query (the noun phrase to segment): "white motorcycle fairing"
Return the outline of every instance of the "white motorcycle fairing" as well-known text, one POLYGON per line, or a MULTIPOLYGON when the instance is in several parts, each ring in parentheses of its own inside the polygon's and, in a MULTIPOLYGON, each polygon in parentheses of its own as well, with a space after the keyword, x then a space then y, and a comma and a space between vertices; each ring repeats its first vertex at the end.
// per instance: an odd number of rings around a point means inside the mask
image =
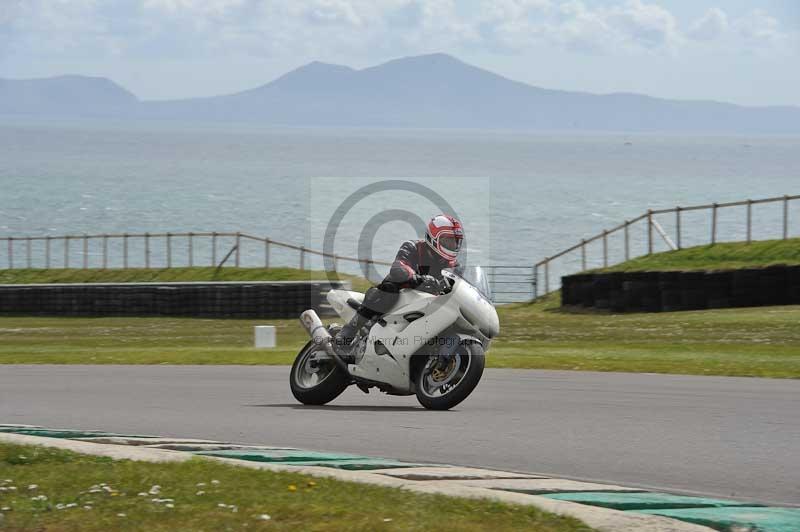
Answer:
MULTIPOLYGON (((360 339, 361 344, 354 347, 357 354, 355 362, 347 366, 348 372, 358 381, 376 385, 391 394, 408 395, 415 394, 413 354, 448 354, 454 352, 461 342, 472 341, 480 343, 487 349, 490 339, 499 332, 499 322, 493 305, 482 296, 475 287, 457 276, 447 276, 453 286, 449 294, 436 295, 412 289, 402 289, 395 306, 371 327, 367 338, 360 339)), ((341 290, 331 290, 326 299, 340 316, 348 322, 355 314, 355 310, 346 302, 350 298, 362 303, 364 294, 341 290)))

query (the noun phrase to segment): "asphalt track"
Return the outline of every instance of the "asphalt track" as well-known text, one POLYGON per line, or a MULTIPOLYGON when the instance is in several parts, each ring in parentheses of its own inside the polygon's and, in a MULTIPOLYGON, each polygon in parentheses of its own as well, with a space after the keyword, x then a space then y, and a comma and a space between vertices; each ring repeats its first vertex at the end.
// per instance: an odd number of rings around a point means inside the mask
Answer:
POLYGON ((222 440, 354 453, 407 460, 477 466, 740 499, 769 504, 800 506, 800 381, 635 374, 512 370, 488 370, 474 395, 451 412, 433 412, 422 409, 413 397, 390 397, 351 389, 327 407, 298 406, 289 392, 287 367, 207 366, 0 366, 0 423, 23 423, 43 426, 222 440))

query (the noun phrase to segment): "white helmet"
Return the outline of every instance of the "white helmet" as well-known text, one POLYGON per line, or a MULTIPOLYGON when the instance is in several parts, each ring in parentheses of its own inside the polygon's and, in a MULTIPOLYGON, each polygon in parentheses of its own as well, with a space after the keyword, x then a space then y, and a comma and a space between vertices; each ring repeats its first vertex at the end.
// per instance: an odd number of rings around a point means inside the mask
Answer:
POLYGON ((462 225, 458 220, 449 215, 440 214, 432 218, 427 226, 426 233, 426 241, 437 254, 450 261, 455 260, 460 250, 464 236, 462 225))

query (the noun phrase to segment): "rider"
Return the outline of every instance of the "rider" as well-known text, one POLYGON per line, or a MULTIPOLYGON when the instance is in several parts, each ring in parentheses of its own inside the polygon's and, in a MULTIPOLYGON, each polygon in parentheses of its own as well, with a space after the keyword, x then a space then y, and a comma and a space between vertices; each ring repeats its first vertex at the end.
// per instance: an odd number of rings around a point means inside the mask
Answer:
POLYGON ((425 240, 409 240, 402 244, 386 278, 378 285, 369 289, 366 293, 362 304, 355 317, 343 327, 335 339, 336 346, 347 355, 347 348, 352 342, 360 328, 368 321, 389 311, 395 305, 401 288, 417 288, 425 290, 438 289, 443 269, 457 267, 457 256, 461 248, 464 237, 463 229, 461 223, 451 215, 440 214, 432 218, 427 225, 425 240))

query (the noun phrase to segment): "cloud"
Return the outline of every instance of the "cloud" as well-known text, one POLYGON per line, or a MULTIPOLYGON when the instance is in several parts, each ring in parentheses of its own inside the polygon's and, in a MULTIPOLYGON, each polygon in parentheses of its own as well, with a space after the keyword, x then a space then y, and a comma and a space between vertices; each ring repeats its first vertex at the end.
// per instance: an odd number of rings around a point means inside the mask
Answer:
POLYGON ((786 41, 787 33, 777 19, 763 10, 755 10, 735 20, 720 8, 709 8, 701 18, 682 24, 661 0, 612 0, 601 3, 576 0, 475 0, 471 3, 455 0, 187 0, 2 0, 4 9, 0 14, 0 53, 11 46, 31 54, 68 54, 79 48, 89 53, 119 54, 145 58, 157 53, 162 57, 241 55, 272 57, 393 56, 432 51, 482 50, 497 53, 522 53, 545 46, 589 54, 677 54, 688 47, 711 46, 722 41, 729 50, 769 48, 786 41))
POLYGON ((729 23, 727 14, 722 10, 718 8, 709 8, 703 16, 692 23, 687 33, 688 37, 695 40, 702 41, 712 41, 720 38, 729 30, 729 23))
POLYGON ((788 36, 781 30, 779 21, 761 9, 757 9, 752 11, 745 16, 737 20, 734 24, 735 31, 749 43, 757 42, 776 44, 788 36))

